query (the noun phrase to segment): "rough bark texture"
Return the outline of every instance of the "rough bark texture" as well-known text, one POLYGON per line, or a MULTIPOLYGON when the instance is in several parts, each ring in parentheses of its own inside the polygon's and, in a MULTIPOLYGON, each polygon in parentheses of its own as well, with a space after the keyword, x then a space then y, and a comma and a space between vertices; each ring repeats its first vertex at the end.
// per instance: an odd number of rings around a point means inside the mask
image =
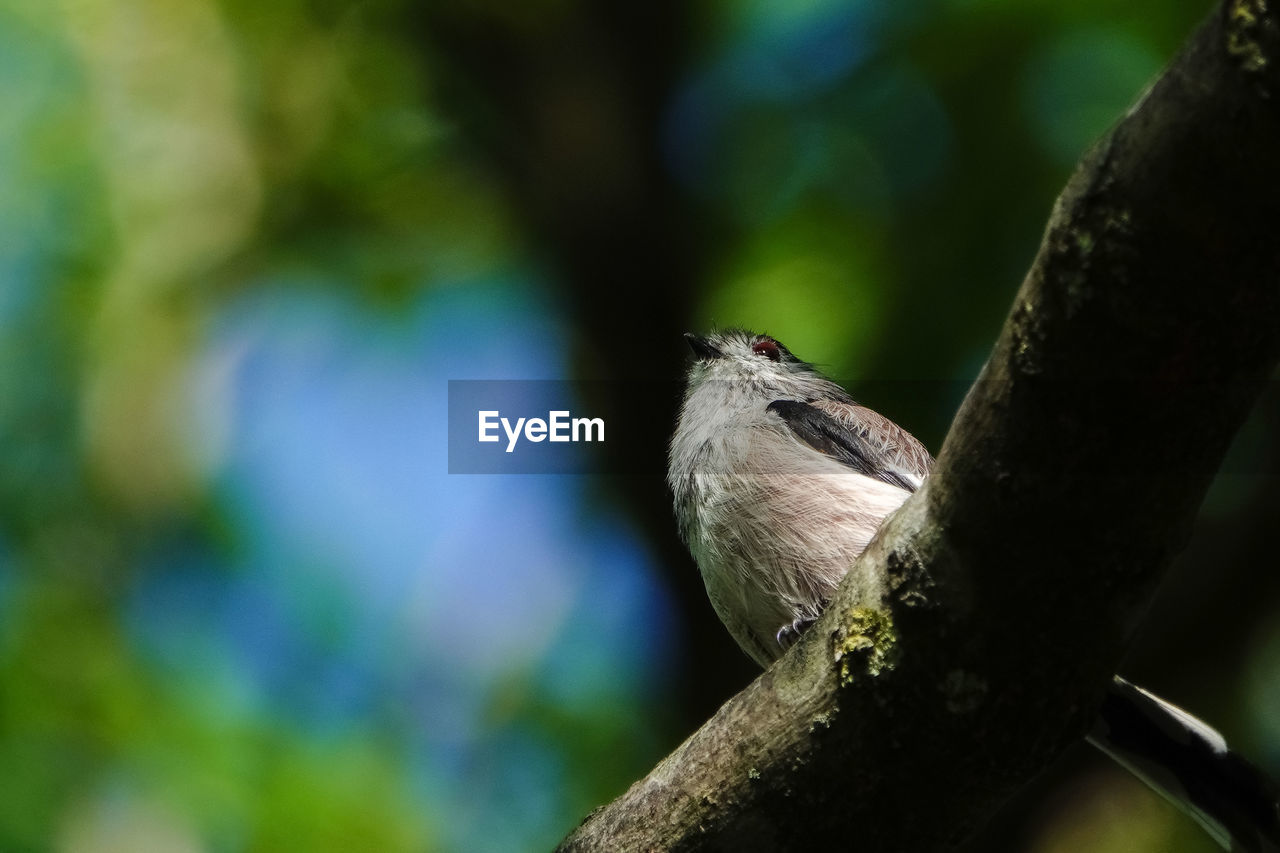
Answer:
POLYGON ((1280 50, 1276 13, 1261 0, 1224 3, 1203 25, 1138 106, 1087 156, 1056 205, 1040 250, 984 371, 955 419, 930 482, 892 518, 864 556, 892 580, 889 600, 863 603, 843 594, 800 643, 618 800, 592 814, 561 846, 571 851, 847 849, 928 851, 956 846, 1004 800, 1085 731, 1151 593, 1183 542, 1214 470, 1280 354, 1280 50))

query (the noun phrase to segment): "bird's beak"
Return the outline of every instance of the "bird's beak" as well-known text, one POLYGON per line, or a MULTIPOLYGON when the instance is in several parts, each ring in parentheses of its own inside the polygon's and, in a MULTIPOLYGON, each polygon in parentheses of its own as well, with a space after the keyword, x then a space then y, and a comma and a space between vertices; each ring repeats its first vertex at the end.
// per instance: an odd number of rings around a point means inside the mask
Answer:
POLYGON ((720 350, 712 344, 705 338, 692 333, 685 333, 684 337, 695 356, 700 360, 708 360, 720 357, 722 354, 720 350))

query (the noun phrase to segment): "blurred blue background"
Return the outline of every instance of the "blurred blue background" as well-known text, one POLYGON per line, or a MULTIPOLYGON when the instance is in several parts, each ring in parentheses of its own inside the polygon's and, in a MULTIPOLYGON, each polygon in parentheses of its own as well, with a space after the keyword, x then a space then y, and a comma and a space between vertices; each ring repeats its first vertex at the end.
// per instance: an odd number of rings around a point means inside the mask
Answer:
MULTIPOLYGON (((921 436, 934 451, 997 331, 1056 194, 1079 155, 1141 92, 1205 10, 1159 0, 1128 4, 923 0, 889 5, 847 0, 652 2, 466 0, 456 3, 210 0, 0 0, 0 744, 0 849, 17 851, 546 850, 590 810, 620 793, 754 675, 717 623, 672 524, 661 474, 683 360, 679 332, 735 323, 771 332, 921 436), (450 379, 582 379, 585 403, 643 426, 624 476, 448 475, 445 407, 450 379)), ((1162 594, 1125 671, 1211 720, 1274 772, 1280 770, 1280 598, 1266 541, 1280 503, 1275 476, 1280 403, 1268 397, 1238 443, 1181 564, 1162 594)), ((1213 850, 1194 827, 1121 773, 1081 750, 1006 809, 980 844, 992 850, 1213 850)))

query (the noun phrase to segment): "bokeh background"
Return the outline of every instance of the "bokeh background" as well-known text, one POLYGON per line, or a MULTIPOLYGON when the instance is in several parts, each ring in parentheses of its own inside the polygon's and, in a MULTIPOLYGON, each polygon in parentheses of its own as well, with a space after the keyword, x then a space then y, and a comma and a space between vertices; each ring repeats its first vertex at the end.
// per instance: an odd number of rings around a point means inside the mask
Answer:
MULTIPOLYGON (((661 472, 685 330, 739 323, 771 332, 937 448, 967 383, 981 366, 1070 166, 1169 58, 1209 5, 1154 1, 778 0, 364 0, 0 0, 0 849, 7 851, 512 851, 548 849, 589 810, 620 793, 755 674, 716 621, 672 523, 661 472), (445 403, 449 379, 580 379, 593 413, 642 423, 626 476, 465 476, 446 473, 445 403)), ((1244 430, 1124 671, 1217 724, 1237 746, 1280 774, 1280 590, 1272 541, 1279 505, 1280 402, 1270 395, 1244 430)), ((976 846, 1004 851, 1214 850, 1189 822, 1083 746, 1006 808, 976 846)))

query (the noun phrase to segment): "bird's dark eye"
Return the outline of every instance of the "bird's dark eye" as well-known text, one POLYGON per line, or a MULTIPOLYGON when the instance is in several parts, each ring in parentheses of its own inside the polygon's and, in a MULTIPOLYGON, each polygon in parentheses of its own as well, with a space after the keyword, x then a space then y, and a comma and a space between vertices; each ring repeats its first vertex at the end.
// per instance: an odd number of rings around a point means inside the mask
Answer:
POLYGON ((752 347, 753 352, 759 355, 767 357, 773 361, 780 361, 781 353, 779 346, 775 341, 766 339, 756 342, 752 347))

